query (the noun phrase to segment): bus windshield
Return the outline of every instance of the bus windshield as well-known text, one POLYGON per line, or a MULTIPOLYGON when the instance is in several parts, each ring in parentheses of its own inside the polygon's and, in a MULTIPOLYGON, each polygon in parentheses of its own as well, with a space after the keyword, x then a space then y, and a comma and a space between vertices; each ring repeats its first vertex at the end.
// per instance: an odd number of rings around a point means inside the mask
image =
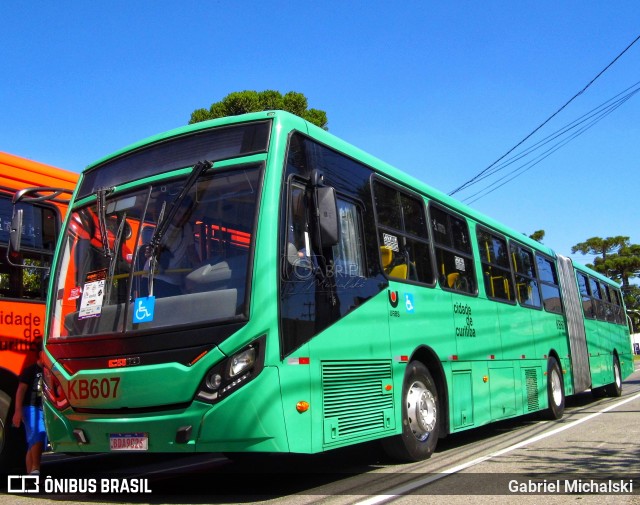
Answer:
POLYGON ((261 174, 261 165, 244 165, 240 168, 223 171, 206 171, 187 184, 188 176, 147 184, 126 192, 112 193, 103 190, 98 192, 93 202, 72 211, 60 252, 50 338, 74 337, 154 330, 164 327, 246 319, 248 314, 249 268, 261 174))

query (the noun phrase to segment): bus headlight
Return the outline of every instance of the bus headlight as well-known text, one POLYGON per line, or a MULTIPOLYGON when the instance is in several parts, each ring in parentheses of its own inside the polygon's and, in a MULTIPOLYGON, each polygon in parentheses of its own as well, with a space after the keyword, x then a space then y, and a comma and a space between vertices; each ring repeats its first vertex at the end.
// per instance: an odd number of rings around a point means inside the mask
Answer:
POLYGON ((208 370, 201 383, 196 394, 196 399, 210 403, 219 401, 250 381, 258 375, 264 366, 264 353, 266 338, 264 335, 228 358, 218 363, 208 370))
POLYGON ((69 406, 69 402, 66 396, 62 385, 58 379, 49 368, 45 366, 43 369, 43 391, 46 398, 56 409, 63 410, 69 406))
POLYGON ((246 370, 251 368, 255 363, 256 352, 255 348, 250 348, 235 355, 231 359, 231 363, 229 373, 229 377, 235 377, 242 373, 246 370))
POLYGON ((205 383, 206 387, 212 391, 217 391, 222 383, 222 379, 221 375, 212 370, 207 375, 205 379, 205 383))

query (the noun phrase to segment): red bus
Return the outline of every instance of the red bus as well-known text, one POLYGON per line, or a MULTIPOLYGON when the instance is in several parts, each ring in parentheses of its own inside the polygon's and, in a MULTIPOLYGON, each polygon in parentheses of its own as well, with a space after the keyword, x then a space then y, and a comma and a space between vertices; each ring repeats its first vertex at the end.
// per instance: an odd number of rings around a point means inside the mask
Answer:
POLYGON ((6 469, 23 464, 25 447, 23 430, 11 428, 14 399, 18 378, 23 368, 35 362, 37 346, 42 339, 44 330, 45 304, 48 280, 48 269, 52 260, 62 220, 67 208, 63 194, 67 193, 67 199, 76 185, 79 174, 6 153, 0 151, 0 467, 6 469), (13 252, 9 246, 15 197, 28 187, 41 192, 16 204, 14 208, 22 210, 23 221, 20 253, 13 252))

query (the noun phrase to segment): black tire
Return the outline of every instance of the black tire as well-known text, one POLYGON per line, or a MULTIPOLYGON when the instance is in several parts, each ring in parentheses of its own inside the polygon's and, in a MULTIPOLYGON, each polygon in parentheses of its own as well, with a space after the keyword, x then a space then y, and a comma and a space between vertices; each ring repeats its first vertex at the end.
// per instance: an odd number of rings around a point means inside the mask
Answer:
MULTIPOLYGON (((25 465, 26 457, 26 438, 23 426, 16 428, 11 426, 14 410, 14 405, 13 398, 9 396, 9 399, 5 398, 5 401, 11 401, 10 406, 5 418, 0 418, 0 468, 5 469, 10 472, 17 473, 24 473, 26 469, 25 465)), ((3 396, 7 396, 4 392, 0 391, 3 396)))
POLYGON ((614 381, 606 386, 605 385, 605 390, 607 395, 613 397, 620 397, 622 393, 622 383, 620 365, 618 356, 614 355, 613 358, 613 363, 614 381))
POLYGON ((409 363, 405 372, 401 402, 402 420, 402 434, 381 440, 382 447, 386 454, 395 460, 407 462, 414 462, 429 459, 436 447, 440 430, 441 418, 439 395, 433 379, 427 368, 421 363, 417 361, 409 363))
POLYGON ((553 357, 549 357, 547 365, 547 385, 548 407, 546 411, 544 411, 543 417, 550 420, 560 420, 563 416, 565 405, 565 397, 563 379, 561 370, 557 360, 553 357))

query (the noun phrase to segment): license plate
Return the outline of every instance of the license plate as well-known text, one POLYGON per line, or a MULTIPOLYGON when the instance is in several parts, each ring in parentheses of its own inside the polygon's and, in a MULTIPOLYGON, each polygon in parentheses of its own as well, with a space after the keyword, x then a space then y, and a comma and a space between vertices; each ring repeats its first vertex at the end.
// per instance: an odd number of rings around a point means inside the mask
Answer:
POLYGON ((117 434, 110 434, 110 451, 148 451, 148 437, 146 433, 119 433, 117 434))

